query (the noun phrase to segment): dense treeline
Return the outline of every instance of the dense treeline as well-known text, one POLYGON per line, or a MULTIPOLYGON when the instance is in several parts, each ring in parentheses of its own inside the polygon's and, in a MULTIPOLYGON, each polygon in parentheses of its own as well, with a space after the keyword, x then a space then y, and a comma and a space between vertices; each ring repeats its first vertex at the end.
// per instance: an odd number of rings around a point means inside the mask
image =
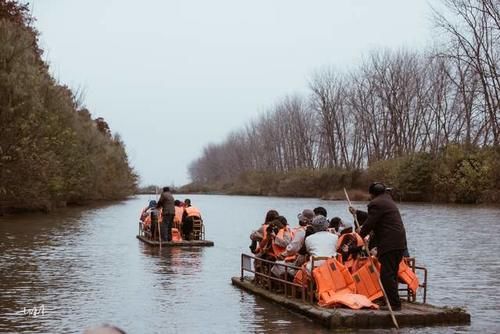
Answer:
POLYGON ((22 5, 10 0, 0 0, 0 204, 0 212, 9 209, 49 210, 54 207, 68 203, 79 203, 90 200, 119 199, 134 192, 137 177, 129 165, 123 142, 117 134, 113 136, 107 123, 101 118, 93 119, 88 110, 82 106, 75 94, 67 87, 58 83, 49 73, 47 64, 41 58, 42 52, 38 45, 37 32, 33 27, 26 5, 22 5))
MULTIPOLYGON (((446 43, 439 49, 421 53, 407 50, 372 52, 356 70, 347 72, 331 68, 324 68, 314 73, 309 83, 310 93, 308 97, 294 96, 283 98, 267 112, 238 131, 231 133, 223 143, 206 146, 201 157, 191 164, 189 170, 193 182, 198 186, 239 189, 267 175, 265 188, 276 194, 290 194, 279 190, 283 182, 288 183, 302 172, 305 178, 323 180, 316 189, 324 189, 326 184, 331 185, 330 191, 341 186, 364 187, 369 180, 375 178, 397 186, 403 199, 416 199, 464 202, 499 201, 500 177, 498 168, 500 136, 500 2, 496 0, 444 0, 452 15, 448 18, 436 12, 436 22, 440 30, 446 33, 446 43), (323 174, 348 175, 341 183, 327 182, 323 174), (271 182, 273 176, 282 183, 271 182), (248 180, 249 175, 256 179, 248 180)), ((298 184, 291 193, 305 195, 315 191, 298 184)))

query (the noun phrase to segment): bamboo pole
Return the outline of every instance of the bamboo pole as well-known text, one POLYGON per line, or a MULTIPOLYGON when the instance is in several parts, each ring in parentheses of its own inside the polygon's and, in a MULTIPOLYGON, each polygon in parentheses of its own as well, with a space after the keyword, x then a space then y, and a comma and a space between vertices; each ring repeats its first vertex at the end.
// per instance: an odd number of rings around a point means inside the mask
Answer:
MULTIPOLYGON (((385 290, 383 286, 380 277, 380 275, 377 270, 378 275, 377 276, 379 284, 381 288, 387 305, 393 322, 397 330, 398 328, 399 330, 399 326, 396 319, 385 290)), ((365 239, 363 238, 362 238, 366 252, 367 250, 369 260, 373 268, 376 269, 369 251, 368 245, 365 239)), ((356 213, 351 212, 353 216, 355 224, 355 229, 359 231, 360 226, 358 221, 356 213)), ((344 187, 344 191, 349 207, 352 207, 352 205, 347 192, 345 188, 344 187)))

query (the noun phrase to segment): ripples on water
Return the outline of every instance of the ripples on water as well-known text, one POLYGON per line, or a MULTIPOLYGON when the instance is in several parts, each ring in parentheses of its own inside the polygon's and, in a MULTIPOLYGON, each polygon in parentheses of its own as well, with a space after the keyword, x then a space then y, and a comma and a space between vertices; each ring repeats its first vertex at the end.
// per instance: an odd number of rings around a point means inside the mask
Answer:
MULTIPOLYGON (((188 249, 164 248, 160 251, 143 244, 136 239, 138 213, 151 197, 143 196, 110 206, 88 209, 66 209, 52 215, 32 214, 0 218, 0 293, 0 332, 47 333, 81 333, 84 328, 102 323, 112 323, 131 333, 226 333, 230 332, 263 333, 326 333, 326 330, 303 317, 231 286, 229 277, 239 275, 240 253, 248 251, 249 233, 259 226, 268 208, 276 209, 294 225, 299 211, 321 205, 327 208, 330 218, 336 215, 349 220, 345 203, 307 199, 211 196, 192 195, 193 204, 201 208, 207 228, 207 239, 215 241, 215 247, 188 249), (42 306, 45 313, 36 317, 19 315, 22 309, 42 306)), ((495 208, 409 204, 400 204, 407 232, 410 251, 429 271, 428 302, 439 305, 465 306, 472 315, 472 326, 404 329, 400 333, 497 332, 500 328, 498 309, 500 302, 500 261, 498 257, 500 246, 495 237, 499 226, 500 210, 495 208)), ((366 203, 358 203, 358 208, 364 208, 366 203)), ((363 330, 358 333, 382 332, 363 330)))

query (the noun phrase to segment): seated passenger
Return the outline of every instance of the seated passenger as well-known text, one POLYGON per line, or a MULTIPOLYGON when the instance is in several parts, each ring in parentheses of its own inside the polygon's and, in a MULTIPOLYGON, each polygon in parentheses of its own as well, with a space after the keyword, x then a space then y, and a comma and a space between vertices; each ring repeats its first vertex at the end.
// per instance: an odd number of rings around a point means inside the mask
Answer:
POLYGON ((156 207, 156 203, 157 204, 155 200, 151 200, 146 207, 142 209, 140 217, 140 221, 144 222, 145 218, 149 216, 150 212, 147 211, 149 210, 156 207))
POLYGON ((143 222, 143 228, 146 232, 149 231, 151 239, 154 239, 155 237, 156 232, 158 228, 158 217, 160 216, 160 212, 156 208, 157 204, 155 200, 151 200, 149 203, 148 207, 145 208, 141 214, 141 219, 143 222))
POLYGON ((257 256, 265 259, 274 261, 276 258, 276 254, 274 253, 275 245, 275 239, 279 232, 286 227, 283 223, 278 217, 274 220, 268 223, 265 232, 265 236, 259 244, 257 256))
MULTIPOLYGON (((283 260, 290 257, 294 257, 298 255, 301 248, 303 247, 306 235, 306 230, 307 226, 311 223, 314 217, 314 212, 308 209, 304 209, 302 212, 297 215, 299 226, 293 229, 293 238, 286 248, 282 253, 278 254, 278 259, 283 260)), ((304 258, 302 263, 296 265, 300 266, 305 260, 304 258)))
POLYGON ((180 229, 184 212, 184 207, 180 204, 183 203, 179 200, 175 200, 174 203, 175 209, 174 222, 173 220, 174 226, 172 227, 179 229, 180 229))
POLYGON ((352 223, 348 221, 342 221, 342 219, 339 225, 340 229, 340 235, 347 234, 347 233, 351 233, 354 231, 354 227, 352 223))
POLYGON ((340 233, 340 229, 343 224, 342 219, 339 217, 335 217, 331 219, 329 223, 329 231, 332 233, 339 235, 340 233))
POLYGON ((325 217, 326 219, 327 217, 327 210, 323 207, 319 206, 321 207, 317 207, 313 209, 314 215, 314 216, 318 216, 321 215, 325 217))
MULTIPOLYGON (((299 226, 292 229, 292 239, 281 253, 277 253, 277 263, 284 264, 288 264, 297 267, 302 266, 306 260, 306 252, 301 252, 302 247, 303 249, 306 235, 306 230, 314 217, 313 211, 309 209, 306 209, 297 215, 299 222, 299 226)), ((273 274, 276 276, 282 276, 285 270, 283 266, 275 265, 272 269, 273 274)), ((291 277, 295 276, 296 272, 294 269, 288 269, 288 273, 291 277)))
POLYGON ((288 225, 287 219, 283 216, 278 216, 276 220, 282 225, 272 240, 273 253, 276 257, 280 254, 286 250, 286 248, 291 242, 293 237, 292 232, 288 225))
MULTIPOLYGON (((307 252, 311 257, 333 257, 337 255, 336 248, 338 237, 334 234, 330 233, 328 230, 329 223, 327 219, 323 216, 316 216, 313 220, 311 224, 314 234, 307 236, 305 240, 305 244, 307 252)), ((321 265, 322 261, 316 261, 315 264, 317 265, 321 265)), ((311 265, 311 260, 308 265, 309 272, 311 265)))
POLYGON ((252 242, 249 248, 253 254, 259 253, 260 251, 260 244, 262 241, 266 236, 268 224, 279 216, 279 213, 275 210, 269 210, 266 214, 265 220, 258 230, 253 231, 250 236, 250 238, 252 242))
POLYGON ((182 218, 182 238, 185 240, 191 240, 192 236, 193 228, 193 224, 195 220, 201 220, 201 214, 199 210, 195 207, 191 205, 191 199, 184 199, 185 206, 182 218))
POLYGON ((345 264, 347 261, 354 260, 358 257, 363 249, 364 243, 362 239, 357 232, 352 232, 350 233, 345 233, 340 236, 337 245, 337 250, 342 256, 342 260, 345 264))

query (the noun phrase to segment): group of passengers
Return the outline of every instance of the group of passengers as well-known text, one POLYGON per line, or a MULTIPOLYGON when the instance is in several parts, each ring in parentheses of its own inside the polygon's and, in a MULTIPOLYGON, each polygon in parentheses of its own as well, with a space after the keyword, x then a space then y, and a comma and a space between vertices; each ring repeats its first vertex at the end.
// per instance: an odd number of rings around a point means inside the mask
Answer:
POLYGON ((143 224, 144 230, 149 233, 152 240, 172 241, 189 240, 193 239, 193 227, 195 221, 201 221, 201 214, 199 209, 191 205, 191 200, 186 198, 183 202, 174 199, 169 187, 164 187, 161 195, 158 201, 150 200, 148 206, 143 209, 140 216, 140 220, 143 224))
MULTIPOLYGON (((337 255, 337 251, 344 254, 353 253, 359 250, 352 247, 349 239, 342 245, 338 245, 339 237, 348 233, 352 233, 352 226, 336 216, 330 220, 327 219, 327 210, 323 207, 318 207, 313 210, 309 209, 305 209, 297 215, 298 221, 298 226, 294 227, 290 227, 285 217, 279 215, 276 210, 271 210, 267 212, 264 223, 259 229, 253 232, 250 236, 252 243, 250 247, 251 251, 259 257, 263 259, 275 261, 279 263, 286 263, 296 267, 300 267, 313 257, 333 257, 337 255)), ((284 274, 284 266, 273 266, 272 273, 278 276, 284 274)), ((289 274, 294 275, 296 271, 290 270, 289 274)))
MULTIPOLYGON (((293 278, 296 282, 298 274, 310 275, 312 268, 312 262, 315 257, 336 258, 343 263, 355 264, 359 255, 368 256, 368 251, 364 248, 365 239, 368 243, 368 249, 371 255, 376 256, 381 267, 380 272, 380 278, 391 306, 395 309, 401 308, 397 287, 399 265, 404 256, 408 256, 405 231, 399 211, 382 183, 373 183, 368 190, 372 198, 368 206, 368 212, 357 210, 353 207, 348 207, 358 225, 355 230, 352 223, 344 221, 337 216, 328 221, 326 208, 318 207, 313 210, 305 209, 298 215, 298 226, 290 227, 286 219, 275 210, 268 211, 264 222, 259 229, 251 233, 250 238, 252 242, 250 249, 258 258, 270 261, 274 261, 274 265, 263 265, 268 262, 256 262, 255 270, 270 273, 275 276, 289 280, 293 278), (303 267, 300 271, 283 265, 283 263, 295 267, 303 267)), ((316 261, 313 267, 320 266, 323 261, 316 261)))

